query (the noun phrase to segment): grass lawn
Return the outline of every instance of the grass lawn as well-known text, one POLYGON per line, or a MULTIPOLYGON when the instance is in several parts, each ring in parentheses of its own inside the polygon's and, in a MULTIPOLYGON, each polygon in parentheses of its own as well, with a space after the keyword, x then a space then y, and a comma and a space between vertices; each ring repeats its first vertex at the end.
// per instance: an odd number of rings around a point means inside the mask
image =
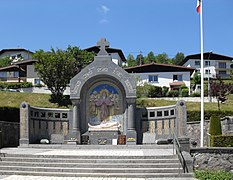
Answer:
MULTIPOLYGON (((176 104, 176 101, 171 101, 159 99, 153 99, 141 98, 137 100, 137 104, 140 106, 141 105, 146 104, 151 107, 155 107, 164 106, 172 105, 176 104)), ((223 111, 233 111, 233 94, 227 96, 228 99, 227 100, 225 103, 226 104, 220 104, 220 109, 223 111)), ((186 102, 186 106, 188 111, 200 111, 201 103, 199 102, 186 102)), ((205 110, 218 110, 218 103, 212 103, 206 102, 208 103, 204 103, 204 106, 205 110)))
MULTIPOLYGON (((10 92, 0 91, 0 107, 16 107, 18 108, 23 101, 27 102, 28 103, 32 106, 43 107, 58 108, 57 104, 51 103, 49 101, 50 95, 48 94, 25 93, 15 92, 10 92)), ((140 98, 141 99, 137 99, 137 103, 139 106, 145 104, 148 106, 153 107, 165 106, 172 105, 176 104, 176 101, 171 101, 159 99, 154 99, 140 98)), ((225 104, 220 104, 221 110, 225 111, 223 110, 233 111, 233 94, 227 96, 228 99, 225 104)), ((187 110, 190 111, 196 111, 200 110, 200 103, 196 102, 186 102, 187 110)), ((216 103, 205 103, 205 110, 218 110, 218 104, 216 103)), ((65 107, 60 107, 63 108, 67 108, 65 107)))
POLYGON ((14 107, 18 108, 23 101, 24 103, 24 101, 28 103, 32 106, 43 107, 57 108, 58 107, 57 104, 51 103, 49 102, 50 96, 49 94, 43 94, 29 93, 11 92, 0 91, 0 107, 14 107))

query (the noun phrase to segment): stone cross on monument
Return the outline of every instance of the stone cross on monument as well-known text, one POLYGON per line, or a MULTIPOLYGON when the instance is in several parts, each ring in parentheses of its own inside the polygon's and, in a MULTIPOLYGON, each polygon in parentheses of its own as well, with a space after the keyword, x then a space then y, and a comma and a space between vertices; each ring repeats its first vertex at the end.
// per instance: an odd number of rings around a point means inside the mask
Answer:
POLYGON ((96 55, 108 55, 107 50, 106 52, 106 47, 109 47, 109 43, 105 38, 101 38, 100 41, 97 42, 97 46, 101 47, 100 48, 100 50, 98 54, 96 55))

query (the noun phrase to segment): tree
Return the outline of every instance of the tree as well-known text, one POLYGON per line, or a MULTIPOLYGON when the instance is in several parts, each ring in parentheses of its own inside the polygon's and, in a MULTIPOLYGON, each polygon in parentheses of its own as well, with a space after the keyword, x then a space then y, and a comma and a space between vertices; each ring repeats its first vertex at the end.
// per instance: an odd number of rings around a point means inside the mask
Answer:
POLYGON ((211 95, 217 98, 218 102, 218 108, 220 111, 220 102, 223 103, 227 100, 226 96, 231 93, 233 92, 233 85, 231 84, 226 84, 220 79, 213 81, 212 79, 210 82, 210 87, 211 95))
POLYGON ((163 54, 158 54, 155 58, 157 63, 164 64, 169 64, 170 62, 171 61, 166 53, 161 53, 163 54))
POLYGON ((51 51, 47 52, 40 50, 36 51, 32 58, 38 59, 38 63, 36 63, 35 67, 41 80, 46 84, 48 88, 52 93, 51 97, 51 101, 57 103, 61 105, 63 99, 63 95, 64 91, 69 83, 70 79, 75 75, 84 67, 93 60, 93 53, 85 52, 81 50, 77 47, 73 47, 69 46, 65 51, 58 49, 56 50, 52 48, 51 51))
POLYGON ((127 58, 127 61, 128 67, 131 67, 136 65, 136 63, 135 59, 133 55, 129 54, 127 58))
POLYGON ((136 60, 136 65, 143 65, 144 63, 144 58, 142 54, 138 54, 140 55, 137 55, 136 60))
POLYGON ((7 56, 8 57, 4 57, 0 59, 0 68, 3 67, 5 67, 11 65, 12 61, 12 59, 11 58, 7 56))
POLYGON ((149 64, 153 62, 155 62, 155 57, 153 52, 151 52, 153 51, 149 52, 147 56, 146 55, 144 62, 146 63, 144 64, 149 64))
POLYGON ((173 59, 172 57, 172 64, 179 65, 180 62, 185 58, 184 53, 180 52, 179 51, 173 59))
POLYGON ((193 78, 194 83, 195 85, 200 84, 201 84, 201 77, 199 73, 197 72, 195 72, 193 78))

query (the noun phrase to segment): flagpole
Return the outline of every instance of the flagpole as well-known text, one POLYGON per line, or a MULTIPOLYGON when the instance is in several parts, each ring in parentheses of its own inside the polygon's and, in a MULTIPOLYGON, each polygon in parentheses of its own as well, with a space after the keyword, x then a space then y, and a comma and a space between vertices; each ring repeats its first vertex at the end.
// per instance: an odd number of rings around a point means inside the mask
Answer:
POLYGON ((203 8, 202 1, 204 0, 200 0, 200 34, 201 56, 201 119, 200 124, 201 132, 200 147, 203 147, 204 139, 204 60, 203 51, 204 47, 203 38, 203 10, 202 6, 203 8))

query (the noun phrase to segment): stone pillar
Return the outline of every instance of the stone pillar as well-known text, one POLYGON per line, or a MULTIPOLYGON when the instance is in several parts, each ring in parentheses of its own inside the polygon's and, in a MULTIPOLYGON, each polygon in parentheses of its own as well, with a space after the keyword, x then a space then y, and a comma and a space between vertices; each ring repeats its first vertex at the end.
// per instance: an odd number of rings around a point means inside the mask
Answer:
POLYGON ((74 102, 73 103, 73 116, 72 127, 72 131, 70 136, 72 136, 69 138, 73 138, 77 139, 77 140, 79 144, 81 139, 80 138, 80 101, 76 101, 74 102))
POLYGON ((29 133, 30 133, 29 129, 30 111, 30 105, 25 102, 23 102, 22 104, 21 102, 20 109, 20 137, 19 142, 20 146, 29 145, 30 139, 29 133))
POLYGON ((176 104, 176 114, 177 112, 176 117, 176 136, 178 137, 182 136, 186 136, 187 134, 187 129, 186 125, 187 121, 187 114, 185 101, 178 101, 176 104))
POLYGON ((126 140, 126 144, 132 145, 137 143, 137 134, 135 130, 135 113, 136 99, 127 99, 127 106, 128 112, 127 121, 128 119, 127 123, 127 127, 126 140))

